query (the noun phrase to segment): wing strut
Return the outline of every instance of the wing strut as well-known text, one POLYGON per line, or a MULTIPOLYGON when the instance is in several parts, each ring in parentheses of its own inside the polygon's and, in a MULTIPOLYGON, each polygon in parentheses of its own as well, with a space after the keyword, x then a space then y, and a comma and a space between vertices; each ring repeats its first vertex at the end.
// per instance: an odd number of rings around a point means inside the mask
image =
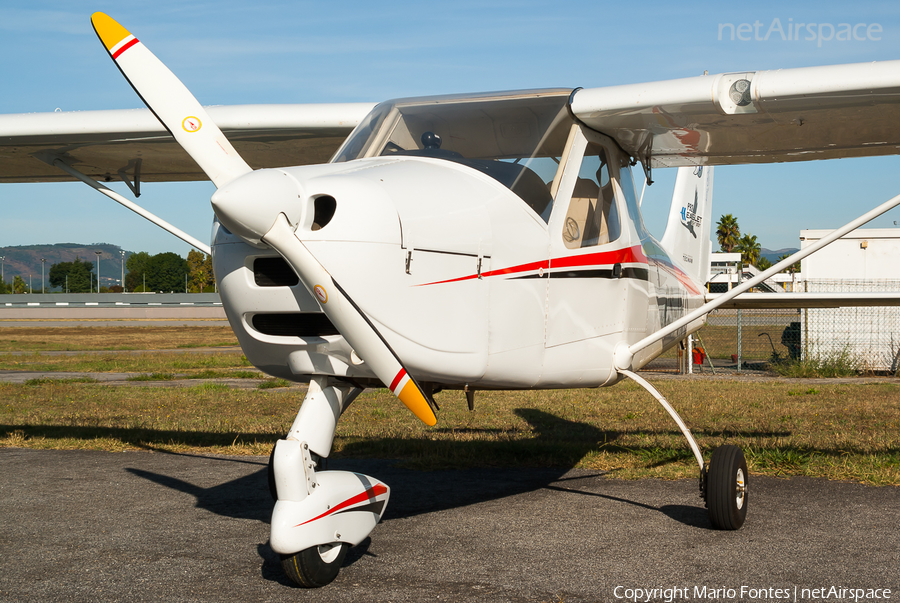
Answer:
MULTIPOLYGON (((138 205, 67 164, 64 160, 57 155, 37 155, 39 159, 64 171, 151 222, 184 241, 207 255, 211 254, 210 247, 138 205)), ((139 168, 136 167, 136 175, 139 168)))
POLYGON ((625 369, 630 369, 634 354, 672 334, 743 293, 796 262, 806 257, 900 204, 900 194, 882 204, 836 230, 808 247, 799 251, 730 291, 703 305, 660 330, 629 346, 622 341, 616 349, 614 359, 616 370, 621 373, 625 369))

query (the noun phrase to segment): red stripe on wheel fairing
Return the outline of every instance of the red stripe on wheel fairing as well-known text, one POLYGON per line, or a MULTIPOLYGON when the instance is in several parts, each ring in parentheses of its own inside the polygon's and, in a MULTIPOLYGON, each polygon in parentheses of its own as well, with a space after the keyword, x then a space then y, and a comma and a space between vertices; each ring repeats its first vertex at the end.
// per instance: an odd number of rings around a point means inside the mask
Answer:
POLYGON ((367 502, 374 499, 378 496, 387 492, 387 487, 383 484, 378 483, 371 488, 333 507, 324 513, 316 517, 296 525, 293 527, 298 527, 336 513, 354 505, 367 502))

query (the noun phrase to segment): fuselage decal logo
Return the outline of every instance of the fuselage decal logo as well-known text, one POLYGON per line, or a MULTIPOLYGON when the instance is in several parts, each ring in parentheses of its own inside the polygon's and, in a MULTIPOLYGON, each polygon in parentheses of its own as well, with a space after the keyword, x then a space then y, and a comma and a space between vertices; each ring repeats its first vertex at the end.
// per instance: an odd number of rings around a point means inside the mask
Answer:
POLYGON ((692 234, 694 238, 697 238, 697 233, 694 228, 700 228, 702 217, 696 213, 698 202, 698 195, 696 190, 695 190, 693 203, 688 203, 681 211, 681 224, 692 234))

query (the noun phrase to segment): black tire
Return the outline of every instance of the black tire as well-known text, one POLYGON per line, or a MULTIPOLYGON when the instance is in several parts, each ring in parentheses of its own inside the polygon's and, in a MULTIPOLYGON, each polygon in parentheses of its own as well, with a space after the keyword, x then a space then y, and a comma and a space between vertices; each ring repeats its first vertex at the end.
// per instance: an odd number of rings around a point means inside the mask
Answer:
POLYGON ((298 585, 305 588, 315 588, 322 587, 330 583, 337 577, 349 548, 347 543, 335 543, 331 545, 316 546, 309 548, 292 555, 281 555, 282 566, 287 576, 298 585))
POLYGON ((746 518, 748 497, 747 498, 748 473, 746 461, 740 448, 732 445, 723 445, 714 450, 709 465, 707 476, 707 504, 710 521, 716 529, 727 530, 737 530, 742 526, 746 518))

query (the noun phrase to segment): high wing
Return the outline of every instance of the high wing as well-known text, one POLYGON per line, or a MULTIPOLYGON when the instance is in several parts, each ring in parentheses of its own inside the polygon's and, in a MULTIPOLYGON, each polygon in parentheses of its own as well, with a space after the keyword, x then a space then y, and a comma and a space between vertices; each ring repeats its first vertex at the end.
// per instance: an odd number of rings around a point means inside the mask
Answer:
MULTIPOLYGON (((140 180, 145 182, 207 180, 206 176, 148 109, 0 115, 0 182, 40 182, 73 180, 72 176, 37 158, 42 155, 60 157, 83 174, 101 181, 115 178, 120 169, 133 174, 135 160, 140 160, 140 180)), ((373 108, 372 102, 338 104, 241 105, 207 107, 210 117, 218 124, 240 154, 254 169, 326 162, 356 125, 373 108)))
MULTIPOLYGON (((871 63, 720 74, 673 80, 578 90, 572 97, 572 111, 584 124, 615 139, 623 149, 649 168, 794 161, 895 154, 900 153, 900 60, 871 63)), ((96 179, 109 178, 139 158, 141 181, 204 180, 205 176, 147 109, 8 115, 0 115, 0 182, 34 182, 72 179, 68 175, 34 158, 39 153, 62 155, 81 172, 96 179)), ((350 131, 374 105, 369 102, 348 104, 216 106, 207 109, 240 154, 254 168, 326 162, 350 131)))
POLYGON ((572 111, 585 124, 617 140, 625 151, 642 162, 646 168, 780 162, 895 154, 900 153, 900 60, 880 62, 711 75, 657 82, 578 90, 573 96, 572 111))

